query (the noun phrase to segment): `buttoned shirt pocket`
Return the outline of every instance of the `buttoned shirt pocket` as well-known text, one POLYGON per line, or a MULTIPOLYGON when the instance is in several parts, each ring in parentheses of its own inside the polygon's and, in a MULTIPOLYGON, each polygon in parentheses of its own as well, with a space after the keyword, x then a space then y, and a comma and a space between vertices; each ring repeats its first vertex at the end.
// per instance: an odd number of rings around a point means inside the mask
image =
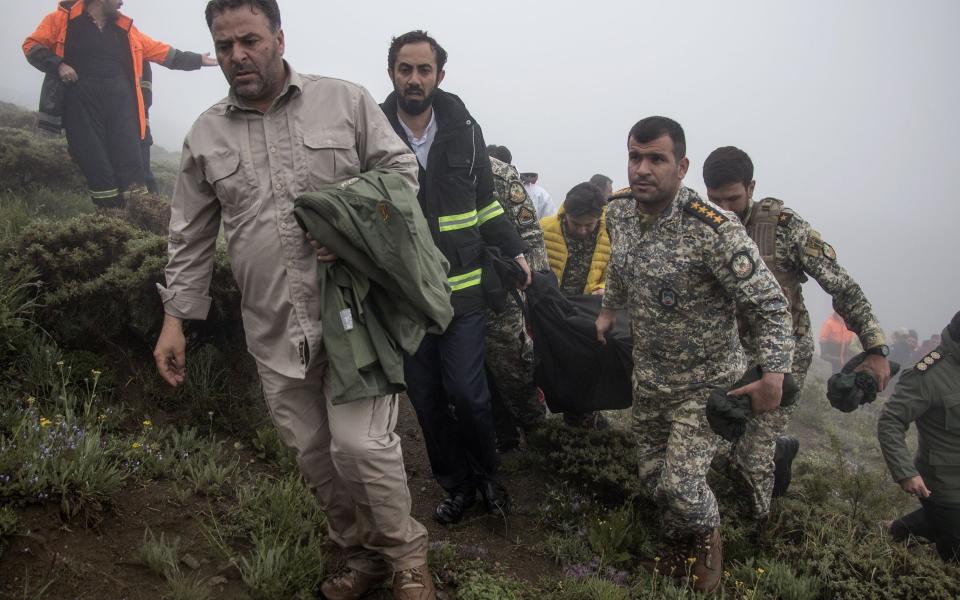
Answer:
POLYGON ((321 131, 304 131, 303 136, 303 149, 299 166, 301 181, 309 181, 309 190, 322 185, 338 182, 359 174, 361 165, 357 153, 355 138, 351 132, 321 131))
POLYGON ((257 191, 257 183, 244 164, 239 153, 226 151, 206 157, 204 168, 206 179, 213 188, 220 203, 224 222, 229 225, 236 225, 256 215, 262 200, 257 191))
POLYGON ((955 432, 960 431, 960 391, 955 393, 945 394, 942 399, 944 410, 944 425, 947 430, 955 432))

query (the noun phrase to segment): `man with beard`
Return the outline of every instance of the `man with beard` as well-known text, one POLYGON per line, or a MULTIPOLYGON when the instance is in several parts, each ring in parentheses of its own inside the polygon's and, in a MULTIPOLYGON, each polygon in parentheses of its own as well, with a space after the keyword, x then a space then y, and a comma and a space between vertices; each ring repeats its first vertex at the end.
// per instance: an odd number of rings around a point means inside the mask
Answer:
MULTIPOLYGON (((722 208, 735 213, 759 248, 761 257, 780 283, 790 307, 794 345, 792 373, 797 384, 802 387, 814 353, 810 316, 804 302, 802 284, 810 276, 832 297, 836 318, 845 332, 847 327, 857 335, 868 356, 856 371, 867 370, 874 374, 882 390, 891 376, 883 331, 862 289, 840 264, 835 251, 809 223, 778 199, 765 198, 757 202, 752 199, 755 186, 753 163, 745 151, 729 146, 715 149, 703 163, 703 178, 709 199, 722 208)), ((746 481, 752 500, 753 514, 761 528, 768 516, 775 482, 775 452, 777 445, 781 446, 779 454, 785 458, 777 468, 786 477, 790 464, 799 444, 795 438, 782 438, 795 404, 750 418, 746 431, 729 452, 729 466, 746 481)), ((752 364, 757 364, 756 333, 744 323, 739 334, 752 364)))
POLYGON ((633 199, 630 218, 623 221, 608 270, 603 306, 596 323, 598 340, 605 344, 605 335, 613 326, 618 308, 628 311, 633 341, 633 428, 639 454, 640 476, 648 494, 664 509, 663 532, 668 546, 658 569, 673 576, 690 574, 693 589, 711 593, 720 583, 722 568, 719 506, 705 478, 719 440, 708 424, 705 408, 713 389, 729 389, 742 375, 748 364, 739 340, 736 315, 738 311, 757 332, 759 357, 764 373, 759 381, 729 392, 749 396, 755 413, 769 412, 780 404, 784 374, 790 371, 793 346, 787 303, 773 274, 767 269, 741 223, 681 184, 690 163, 685 155, 685 135, 679 124, 665 117, 651 117, 637 122, 628 135, 628 178, 633 199))
POLYGON ((232 269, 242 295, 242 313, 248 349, 256 361, 266 404, 283 441, 295 450, 302 476, 314 491, 326 515, 330 540, 345 553, 346 571, 325 581, 321 589, 327 600, 357 600, 392 575, 394 599, 432 600, 436 593, 427 565, 427 531, 413 518, 399 438, 394 432, 398 399, 395 394, 349 401, 329 395, 328 359, 323 347, 318 262, 338 260, 319 242, 308 240, 293 214, 295 197, 373 170, 391 172, 408 182, 411 196, 417 187, 415 158, 394 134, 375 101, 364 88, 342 80, 297 73, 283 58, 285 41, 276 0, 212 0, 205 9, 219 64, 230 85, 230 94, 199 117, 185 139, 181 168, 172 203, 166 285, 160 289, 166 315, 154 355, 161 376, 174 387, 185 381, 183 319, 205 319, 211 302, 208 291, 221 222, 232 269))
POLYGON ((509 507, 509 497, 498 476, 499 460, 483 357, 486 325, 486 304, 481 282, 495 273, 484 273, 483 263, 487 245, 498 250, 504 259, 518 262, 529 284, 530 272, 523 254, 525 245, 495 197, 490 163, 480 127, 459 98, 438 88, 445 75, 446 51, 424 31, 412 31, 392 39, 388 54, 388 73, 395 88, 381 106, 397 134, 408 143, 419 161, 419 200, 437 246, 450 262, 449 280, 455 317, 443 335, 427 335, 417 352, 405 360, 405 382, 423 432, 433 474, 448 495, 435 509, 434 518, 443 525, 459 522, 480 491, 488 511, 504 513, 509 507))
POLYGON ((29 63, 46 74, 41 92, 39 127, 59 132, 62 123, 65 128, 70 155, 84 176, 92 202, 100 209, 118 215, 129 199, 147 194, 141 156, 141 141, 147 134, 145 106, 141 83, 145 61, 160 63, 170 69, 193 70, 218 64, 209 55, 178 51, 141 33, 130 18, 118 12, 123 0, 77 0, 60 2, 57 10, 47 15, 35 31, 24 41, 23 50, 29 63))

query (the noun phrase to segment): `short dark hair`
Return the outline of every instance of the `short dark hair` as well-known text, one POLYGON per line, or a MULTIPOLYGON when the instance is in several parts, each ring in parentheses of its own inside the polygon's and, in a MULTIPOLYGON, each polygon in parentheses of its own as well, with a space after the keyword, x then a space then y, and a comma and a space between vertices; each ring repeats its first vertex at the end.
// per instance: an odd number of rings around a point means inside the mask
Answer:
POLYGON ((434 53, 436 62, 436 67, 438 72, 444 69, 445 64, 447 61, 447 53, 437 42, 434 38, 428 35, 426 31, 420 30, 414 30, 393 38, 388 53, 388 70, 393 73, 399 51, 404 45, 424 42, 429 43, 434 53))
POLYGON ((487 154, 490 156, 508 164, 512 164, 512 154, 508 148, 504 146, 492 145, 493 144, 487 146, 487 154))
POLYGON ((584 182, 576 185, 567 193, 563 205, 565 213, 575 217, 590 215, 598 217, 600 216, 606 204, 606 198, 602 190, 591 182, 584 182))
POLYGON ((746 187, 753 181, 754 167, 750 157, 741 149, 731 146, 716 148, 706 159, 703 166, 703 179, 707 188, 715 189, 728 184, 743 183, 746 187))
POLYGON ((280 11, 276 0, 210 0, 207 4, 205 11, 206 21, 209 29, 212 29, 212 24, 215 16, 221 14, 225 11, 239 8, 243 6, 249 6, 255 15, 258 11, 262 12, 268 20, 273 31, 279 30, 281 26, 281 20, 280 11))
POLYGON ((960 341, 960 311, 958 311, 953 317, 947 329, 950 336, 954 342, 960 341))
POLYGON ((589 182, 593 184, 602 190, 607 184, 612 185, 612 179, 602 174, 595 174, 590 178, 589 182))
POLYGON ((680 125, 675 121, 666 117, 658 116, 651 116, 638 121, 630 130, 629 137, 641 144, 651 142, 665 135, 669 136, 673 143, 675 159, 679 161, 686 156, 686 144, 684 131, 680 125))

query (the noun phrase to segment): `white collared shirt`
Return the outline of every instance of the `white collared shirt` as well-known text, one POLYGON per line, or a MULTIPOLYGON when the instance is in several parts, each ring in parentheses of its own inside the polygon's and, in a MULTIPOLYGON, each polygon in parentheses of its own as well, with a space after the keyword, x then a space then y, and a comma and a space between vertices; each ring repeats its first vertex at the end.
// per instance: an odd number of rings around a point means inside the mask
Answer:
POLYGON ((437 129, 436 118, 436 111, 432 110, 431 117, 422 137, 416 138, 411 130, 398 115, 398 119, 413 150, 421 166, 426 171, 429 152, 435 137, 437 129))

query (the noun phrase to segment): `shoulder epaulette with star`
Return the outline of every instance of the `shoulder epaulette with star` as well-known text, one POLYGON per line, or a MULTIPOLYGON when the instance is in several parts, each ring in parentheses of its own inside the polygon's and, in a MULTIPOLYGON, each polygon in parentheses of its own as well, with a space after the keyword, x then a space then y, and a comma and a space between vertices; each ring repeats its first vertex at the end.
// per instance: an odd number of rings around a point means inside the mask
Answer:
POLYGON ((784 211, 779 214, 778 219, 778 226, 787 226, 792 220, 794 216, 793 213, 784 211))
POLYGON ((609 202, 614 200, 632 198, 632 191, 630 187, 626 187, 612 193, 607 200, 609 202))
POLYGON ((693 200, 684 206, 684 210, 704 222, 717 232, 718 228, 729 219, 716 209, 710 206, 698 199, 693 200))
POLYGON ((930 368, 937 364, 943 357, 942 352, 938 349, 932 351, 915 364, 914 369, 922 373, 927 372, 930 368))

